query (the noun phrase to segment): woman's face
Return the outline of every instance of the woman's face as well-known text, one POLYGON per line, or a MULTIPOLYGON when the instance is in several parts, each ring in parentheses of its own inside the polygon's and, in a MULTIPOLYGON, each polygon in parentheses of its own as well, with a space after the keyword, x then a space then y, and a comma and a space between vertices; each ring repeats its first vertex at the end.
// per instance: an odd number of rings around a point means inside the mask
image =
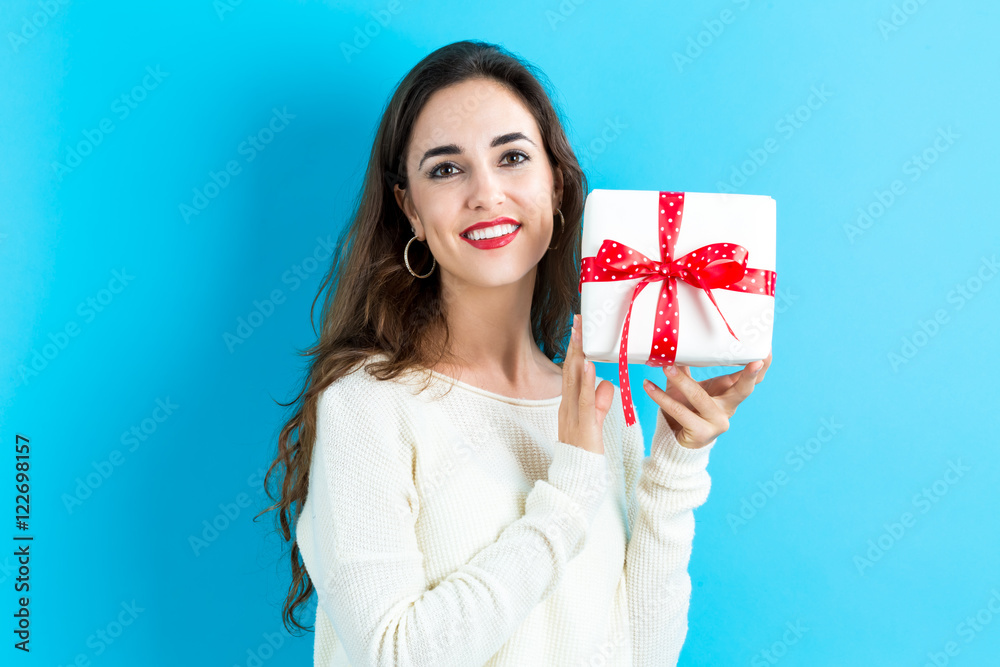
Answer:
POLYGON ((562 198, 562 174, 550 167, 538 126, 530 113, 517 97, 491 79, 473 79, 439 90, 430 97, 415 123, 406 155, 407 189, 394 188, 397 201, 408 217, 418 239, 426 240, 446 284, 468 283, 480 287, 499 286, 529 279, 534 284, 534 269, 552 243, 553 218, 562 198), (515 232, 487 241, 470 240, 463 232, 477 223, 489 222, 507 217, 500 229, 482 229, 489 235, 510 231, 509 225, 518 226, 515 232))

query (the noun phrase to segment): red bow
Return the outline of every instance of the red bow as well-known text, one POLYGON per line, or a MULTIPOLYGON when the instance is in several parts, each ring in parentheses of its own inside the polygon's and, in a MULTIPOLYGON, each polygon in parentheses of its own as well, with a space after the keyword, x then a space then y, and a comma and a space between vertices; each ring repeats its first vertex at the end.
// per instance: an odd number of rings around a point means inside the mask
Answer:
POLYGON ((624 323, 619 356, 619 371, 623 408, 627 426, 634 425, 635 418, 628 376, 627 351, 629 323, 634 300, 649 282, 663 280, 654 322, 655 330, 647 366, 661 366, 673 364, 675 360, 679 326, 678 309, 675 296, 677 279, 703 289, 716 308, 733 337, 739 340, 721 311, 712 294, 711 289, 724 289, 774 295, 775 271, 747 268, 748 251, 744 247, 730 243, 714 243, 703 246, 679 258, 671 259, 683 213, 683 192, 660 192, 659 232, 661 251, 661 261, 650 259, 637 250, 614 240, 605 240, 595 256, 583 258, 579 289, 582 293, 583 282, 605 282, 640 278, 633 291, 624 323))

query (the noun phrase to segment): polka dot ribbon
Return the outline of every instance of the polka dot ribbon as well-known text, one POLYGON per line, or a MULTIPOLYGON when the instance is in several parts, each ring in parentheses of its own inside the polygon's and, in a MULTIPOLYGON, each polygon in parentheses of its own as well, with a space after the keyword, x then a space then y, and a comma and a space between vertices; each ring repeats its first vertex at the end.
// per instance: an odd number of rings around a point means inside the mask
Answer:
POLYGON ((659 261, 647 257, 637 250, 614 240, 605 240, 595 256, 582 258, 579 292, 585 282, 604 282, 640 279, 633 291, 624 323, 619 356, 619 373, 624 415, 628 427, 636 423, 628 376, 627 349, 630 317, 636 296, 652 281, 663 280, 654 321, 655 330, 649 357, 645 364, 649 366, 671 365, 675 362, 679 328, 679 315, 676 297, 676 279, 703 289, 716 308, 732 336, 739 340, 722 313, 712 293, 712 289, 752 292, 773 296, 776 275, 774 271, 747 268, 748 250, 742 246, 731 243, 716 243, 705 245, 679 258, 672 258, 683 215, 683 192, 660 192, 658 225, 661 249, 659 261))

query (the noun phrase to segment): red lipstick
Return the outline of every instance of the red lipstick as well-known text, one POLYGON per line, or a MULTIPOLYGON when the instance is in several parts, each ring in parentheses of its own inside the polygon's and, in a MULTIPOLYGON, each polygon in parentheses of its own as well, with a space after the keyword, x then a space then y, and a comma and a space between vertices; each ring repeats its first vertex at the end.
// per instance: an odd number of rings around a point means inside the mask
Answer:
POLYGON ((501 247, 511 242, 517 235, 520 229, 520 224, 508 217, 499 217, 494 220, 477 223, 465 229, 460 235, 466 242, 475 247, 481 249, 491 249, 501 247), (479 229, 493 227, 502 224, 508 224, 517 226, 515 230, 507 234, 497 237, 488 239, 474 240, 466 236, 467 233, 479 229))

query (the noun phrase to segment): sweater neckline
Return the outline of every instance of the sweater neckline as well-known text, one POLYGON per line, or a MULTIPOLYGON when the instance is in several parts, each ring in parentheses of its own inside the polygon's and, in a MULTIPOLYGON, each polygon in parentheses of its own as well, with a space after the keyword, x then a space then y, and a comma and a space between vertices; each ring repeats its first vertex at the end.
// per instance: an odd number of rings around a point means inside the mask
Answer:
POLYGON ((499 401, 514 405, 533 407, 547 407, 561 404, 562 395, 550 398, 542 399, 537 399, 515 398, 496 393, 474 385, 465 382, 429 368, 424 367, 427 372, 441 380, 451 383, 465 390, 499 401))

